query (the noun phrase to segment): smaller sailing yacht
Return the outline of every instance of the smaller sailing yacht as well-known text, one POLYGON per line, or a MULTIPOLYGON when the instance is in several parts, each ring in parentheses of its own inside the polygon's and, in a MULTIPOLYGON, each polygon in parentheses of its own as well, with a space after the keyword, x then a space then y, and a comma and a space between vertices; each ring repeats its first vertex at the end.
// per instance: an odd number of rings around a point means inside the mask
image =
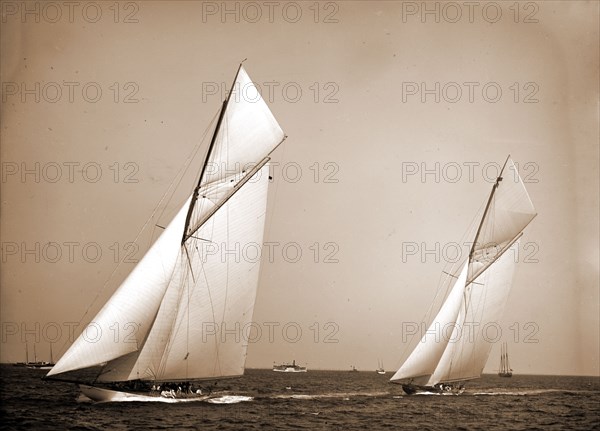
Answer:
POLYGON ((35 343, 34 346, 34 362, 29 362, 26 364, 28 368, 37 369, 47 370, 51 370, 54 365, 55 365, 53 361, 52 343, 50 343, 50 361, 38 361, 36 352, 35 343))
POLYGON ((34 357, 34 361, 29 361, 28 345, 26 342, 25 346, 25 350, 26 362, 18 362, 13 365, 17 366, 21 366, 26 367, 32 369, 37 369, 50 370, 54 366, 52 348, 52 343, 50 343, 50 361, 38 361, 37 359, 36 346, 35 342, 33 346, 34 357))
POLYGON ((515 258, 519 241, 525 228, 536 216, 536 212, 515 165, 509 156, 494 183, 475 234, 468 258, 446 274, 444 284, 446 288, 444 301, 425 333, 390 381, 401 384, 407 394, 421 392, 458 394, 464 390, 464 382, 479 378, 487 361, 493 342, 482 333, 482 329, 499 321, 508 298, 516 265, 515 258))
POLYGON ((376 369, 377 374, 383 375, 387 373, 386 372, 383 365, 383 361, 382 360, 378 360, 378 366, 377 371, 376 369))
POLYGON ((500 368, 498 374, 498 376, 503 377, 508 377, 506 378, 512 377, 512 368, 510 368, 507 349, 507 343, 503 343, 501 347, 501 355, 500 368))

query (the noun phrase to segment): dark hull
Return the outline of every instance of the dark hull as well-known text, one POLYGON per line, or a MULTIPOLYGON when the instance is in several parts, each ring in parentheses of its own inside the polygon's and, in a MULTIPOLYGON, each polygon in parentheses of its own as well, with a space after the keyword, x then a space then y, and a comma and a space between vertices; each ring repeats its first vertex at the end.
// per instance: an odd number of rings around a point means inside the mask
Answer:
POLYGON ((433 386, 427 386, 408 384, 402 384, 402 388, 407 395, 411 395, 421 393, 435 394, 450 395, 459 395, 464 391, 464 387, 461 385, 455 385, 446 383, 433 386))

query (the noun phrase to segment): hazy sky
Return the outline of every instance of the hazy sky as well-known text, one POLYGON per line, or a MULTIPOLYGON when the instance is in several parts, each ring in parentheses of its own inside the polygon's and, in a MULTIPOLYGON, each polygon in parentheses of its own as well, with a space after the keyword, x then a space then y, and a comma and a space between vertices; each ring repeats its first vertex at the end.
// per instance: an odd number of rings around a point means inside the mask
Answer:
MULTIPOLYGON (((207 2, 81 2, 71 7, 59 2, 2 2, 1 43, 2 272, 1 281, 2 361, 23 360, 25 338, 31 351, 37 334, 37 356, 46 360, 51 339, 57 354, 65 350, 69 330, 89 306, 96 311, 134 264, 124 264, 103 290, 118 258, 129 250, 139 260, 150 240, 136 235, 215 115, 240 60, 247 58, 245 66, 289 138, 275 154, 269 204, 263 263, 254 319, 263 331, 259 340, 249 346, 248 367, 269 367, 273 361, 296 360, 313 368, 374 369, 381 358, 388 370, 399 366, 409 326, 423 319, 447 260, 453 259, 466 231, 489 193, 497 168, 510 153, 518 165, 538 214, 522 238, 515 281, 500 327, 516 373, 599 374, 598 139, 598 3, 584 1, 439 3, 405 2, 207 2), (140 249, 127 248, 134 240, 140 249)), ((500 346, 496 343, 485 371, 497 369, 500 346)), ((168 223, 169 207, 157 223, 168 223)))

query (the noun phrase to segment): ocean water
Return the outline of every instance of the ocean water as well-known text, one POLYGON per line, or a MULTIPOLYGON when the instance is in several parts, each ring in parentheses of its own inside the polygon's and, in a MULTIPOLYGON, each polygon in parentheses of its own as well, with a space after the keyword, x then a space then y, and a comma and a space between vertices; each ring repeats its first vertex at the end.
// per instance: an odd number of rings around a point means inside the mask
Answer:
POLYGON ((400 386, 387 383, 391 374, 379 375, 373 372, 323 371, 310 370, 306 373, 276 373, 269 370, 248 370, 243 378, 218 382, 213 393, 229 404, 215 404, 204 402, 169 404, 150 402, 116 403, 94 403, 84 400, 75 384, 41 381, 46 371, 4 365, 0 367, 2 430, 242 430, 372 430, 387 429, 410 430, 587 430, 600 429, 600 377, 538 376, 516 375, 508 379, 486 374, 479 380, 470 382, 462 395, 404 395, 400 386))

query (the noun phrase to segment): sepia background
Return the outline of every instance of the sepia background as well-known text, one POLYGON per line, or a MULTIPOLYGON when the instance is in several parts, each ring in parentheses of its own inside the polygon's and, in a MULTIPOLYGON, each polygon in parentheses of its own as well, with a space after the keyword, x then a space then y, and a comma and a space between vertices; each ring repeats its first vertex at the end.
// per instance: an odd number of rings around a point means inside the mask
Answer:
MULTIPOLYGON (((82 2, 71 8, 61 3, 1 2, 1 227, 2 259, 0 286, 2 333, 1 362, 21 361, 35 343, 38 359, 47 359, 51 340, 55 361, 68 345, 69 334, 88 309, 88 321, 148 247, 156 232, 136 235, 209 127, 241 60, 289 138, 274 154, 265 241, 273 245, 267 256, 265 248, 254 318, 263 333, 249 346, 247 367, 270 367, 274 361, 292 361, 323 369, 375 369, 379 358, 389 370, 399 365, 411 323, 420 323, 435 294, 441 271, 462 247, 463 236, 488 195, 498 168, 509 154, 516 161, 538 214, 522 238, 515 281, 486 371, 497 369, 501 341, 507 341, 516 374, 599 374, 599 264, 598 3, 593 1, 432 3, 412 2, 152 2, 82 2), (129 260, 115 270, 116 262, 125 257, 129 260)), ((163 225, 194 184, 193 173, 182 181, 181 192, 154 222, 163 225)), ((207 144, 205 139, 193 163, 199 167, 207 144)))

